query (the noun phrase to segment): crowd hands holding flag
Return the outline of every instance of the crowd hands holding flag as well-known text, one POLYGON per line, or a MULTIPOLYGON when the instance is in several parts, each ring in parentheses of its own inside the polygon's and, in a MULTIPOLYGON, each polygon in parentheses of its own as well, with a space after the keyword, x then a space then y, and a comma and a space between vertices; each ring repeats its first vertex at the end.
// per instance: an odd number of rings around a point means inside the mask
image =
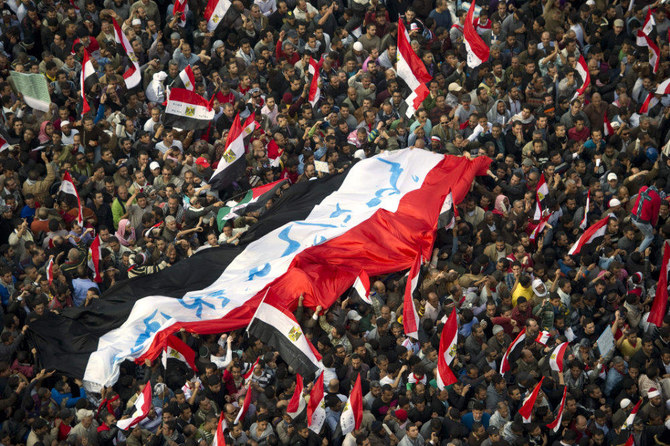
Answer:
POLYGON ((670 98, 669 9, 663 0, 482 2, 259 0, 255 1, 40 1, 27 0, 2 4, 0 71, 3 109, 0 131, 0 293, 4 326, 0 340, 0 442, 4 445, 48 446, 309 445, 645 446, 670 444, 670 322, 667 287, 670 228, 670 98), (247 331, 199 336, 183 330, 169 338, 160 359, 123 363, 117 383, 89 393, 79 378, 41 369, 36 348, 23 336, 31 322, 71 307, 86 310, 107 290, 128 279, 161 271, 207 248, 235 244, 292 185, 343 172, 360 160, 406 147, 471 158, 487 156, 493 160, 487 177, 478 177, 466 198, 440 217, 432 258, 417 257, 410 270, 372 278, 363 270, 350 291, 329 308, 298 306, 294 313, 271 307, 257 313, 247 331), (296 355, 261 326, 269 313, 284 321, 296 355), (43 75, 48 96, 19 88, 10 73, 43 75))

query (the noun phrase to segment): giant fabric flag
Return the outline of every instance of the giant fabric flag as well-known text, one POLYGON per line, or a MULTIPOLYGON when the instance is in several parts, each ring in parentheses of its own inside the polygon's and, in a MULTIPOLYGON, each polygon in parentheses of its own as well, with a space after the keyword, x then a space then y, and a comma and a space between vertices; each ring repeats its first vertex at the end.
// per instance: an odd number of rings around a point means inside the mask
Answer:
POLYGON ((206 6, 204 13, 204 17, 207 21, 207 30, 211 32, 215 30, 221 22, 232 3, 228 0, 209 0, 206 6))
POLYGON ((281 307, 263 301, 259 306, 248 328, 248 332, 268 345, 277 350, 286 363, 303 376, 314 376, 318 370, 323 368, 321 361, 321 356, 304 334, 298 322, 292 313, 281 307))
POLYGON ((657 326, 661 328, 663 319, 666 313, 668 298, 668 273, 670 269, 670 245, 666 240, 663 245, 663 256, 657 284, 656 292, 648 318, 648 322, 657 326))
POLYGON ((490 54, 490 50, 484 41, 474 28, 474 21, 475 1, 471 1, 470 5, 463 28, 463 39, 467 52, 467 65, 471 68, 475 68, 488 60, 490 54))
POLYGON ((403 325, 404 331, 407 336, 418 340, 419 318, 415 305, 413 297, 413 293, 417 289, 421 267, 421 255, 419 252, 410 270, 404 294, 403 315, 403 325))
POLYGON ((411 92, 405 101, 408 106, 406 113, 407 117, 411 118, 423 101, 428 96, 429 91, 426 85, 432 80, 432 76, 428 72, 423 62, 417 55, 411 46, 408 34, 406 30, 402 19, 398 20, 397 44, 397 75, 404 80, 411 92))
POLYGON ((285 178, 277 181, 248 190, 244 196, 238 201, 221 208, 217 215, 217 221, 220 232, 227 221, 241 216, 247 213, 255 211, 264 207, 267 202, 272 198, 277 198, 277 192, 282 186, 288 182, 285 178))
POLYGON ((186 130, 192 130, 205 129, 214 118, 215 112, 209 101, 193 91, 183 88, 171 88, 169 94, 163 120, 164 124, 186 130))
POLYGON ((168 337, 181 329, 198 334, 218 333, 247 327, 267 290, 266 303, 294 310, 301 294, 305 308, 329 307, 349 289, 362 268, 372 277, 410 268, 419 250, 425 259, 431 256, 438 216, 450 189, 456 204, 464 199, 476 175, 485 175, 491 161, 488 157, 478 157, 473 160, 416 149, 404 149, 385 153, 360 161, 343 173, 293 185, 241 238, 239 245, 207 249, 155 274, 118 283, 85 308, 67 308, 58 314, 50 312, 29 324, 29 336, 36 347, 43 368, 56 369, 71 376, 83 378, 85 385, 91 390, 115 383, 119 373, 119 364, 127 359, 138 361, 157 358, 165 347, 168 337))
POLYGON ((124 72, 123 77, 127 88, 131 89, 141 83, 141 74, 140 67, 138 60, 130 43, 115 19, 113 17, 113 27, 115 35, 115 39, 116 43, 121 45, 132 65, 124 72))
POLYGON ((80 85, 81 95, 83 103, 82 108, 82 117, 91 110, 86 97, 86 93, 92 90, 93 86, 98 82, 98 79, 93 65, 90 60, 88 52, 84 48, 84 54, 82 63, 82 67, 80 75, 80 85))
POLYGON ((225 149, 211 178, 210 177, 209 183, 214 190, 222 189, 228 186, 240 176, 246 166, 246 162, 245 153, 246 149, 245 138, 256 128, 256 123, 253 113, 248 117, 243 125, 241 125, 238 112, 229 130, 226 140, 225 149))

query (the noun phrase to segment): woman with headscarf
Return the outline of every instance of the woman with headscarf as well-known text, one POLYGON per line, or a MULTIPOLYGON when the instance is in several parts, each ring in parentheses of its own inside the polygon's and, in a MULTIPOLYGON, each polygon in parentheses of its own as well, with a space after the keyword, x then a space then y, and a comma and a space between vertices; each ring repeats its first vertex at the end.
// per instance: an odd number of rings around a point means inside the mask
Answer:
POLYGON ((38 139, 40 146, 50 141, 52 137, 54 130, 53 124, 49 121, 44 121, 40 126, 40 130, 38 135, 38 139))
POLYGON ((130 221, 127 219, 121 219, 119 222, 118 229, 115 234, 119 241, 122 246, 128 246, 135 243, 136 239, 135 230, 130 224, 130 221))
POLYGON ((511 206, 510 205, 508 197, 501 194, 496 197, 494 207, 493 213, 500 216, 504 218, 506 217, 511 206))

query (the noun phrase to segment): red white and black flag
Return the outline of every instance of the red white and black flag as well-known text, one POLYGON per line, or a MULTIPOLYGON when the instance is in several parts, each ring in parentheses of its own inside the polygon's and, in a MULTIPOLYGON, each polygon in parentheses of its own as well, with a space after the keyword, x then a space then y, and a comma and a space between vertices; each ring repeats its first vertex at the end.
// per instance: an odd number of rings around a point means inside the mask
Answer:
POLYGON ((638 412, 640 406, 643 400, 644 399, 640 398, 633 408, 622 426, 622 429, 626 429, 631 428, 638 412))
POLYGON ((543 375, 540 380, 529 395, 524 401, 522 405, 518 411, 522 417, 523 423, 530 423, 534 406, 536 401, 544 379, 543 375))
POLYGON ((439 347, 437 374, 436 378, 438 389, 442 390, 446 387, 458 381, 449 366, 456 356, 456 352, 458 335, 458 325, 455 307, 451 313, 444 326, 441 335, 439 347))
POLYGON ((525 339, 526 335, 525 330, 525 326, 510 345, 503 356, 501 361, 500 372, 503 375, 512 368, 509 362, 509 357, 513 350, 522 343, 525 339))
POLYGON ((641 30, 637 30, 637 45, 640 46, 647 47, 649 51, 649 64, 651 65, 653 73, 656 74, 658 71, 660 64, 660 52, 659 48, 654 41, 646 34, 641 30))
MULTIPOLYGON (((584 210, 584 214, 579 226, 580 229, 585 230, 588 226, 588 214, 590 207, 590 188, 587 193, 586 204, 585 202, 584 210)), ((605 117, 606 119, 606 114, 605 117)))
POLYGON ((115 35, 115 39, 116 43, 121 45, 126 55, 131 62, 131 66, 124 72, 123 76, 127 89, 131 89, 140 84, 141 80, 141 73, 138 61, 138 57, 136 56, 132 47, 126 36, 117 22, 116 19, 112 18, 113 22, 113 27, 115 35))
POLYGON ((476 175, 485 175, 491 161, 488 157, 478 157, 473 160, 416 149, 386 152, 358 162, 344 172, 308 182, 297 183, 287 189, 271 208, 240 239, 239 245, 205 250, 160 272, 118 283, 85 308, 67 308, 58 314, 50 312, 30 323, 28 335, 36 347, 42 367, 82 378, 86 387, 93 390, 113 385, 119 375, 119 365, 125 360, 142 362, 159 358, 169 337, 181 329, 198 334, 219 333, 247 327, 267 290, 266 304, 289 309, 295 308, 302 294, 304 306, 328 308, 348 291, 362 268, 372 277, 410 268, 420 251, 425 259, 431 255, 439 213, 449 189, 456 204, 465 198, 476 175))
POLYGON ((224 432, 227 428, 227 422, 225 418, 226 410, 221 410, 221 412, 216 431, 212 442, 212 446, 226 446, 225 436, 224 432))
POLYGON ((182 70, 172 84, 170 92, 172 88, 182 88, 191 91, 195 91, 195 77, 190 64, 182 70))
POLYGON ((123 431, 135 426, 146 417, 152 408, 152 391, 151 382, 149 381, 144 386, 144 388, 136 400, 134 406, 135 410, 131 417, 123 419, 117 421, 117 427, 123 431))
POLYGON ((186 26, 186 16, 189 10, 188 4, 188 0, 175 0, 173 7, 173 16, 178 17, 177 24, 182 28, 186 26))
POLYGON ((355 280, 351 290, 350 297, 357 298, 370 305, 372 304, 372 300, 370 298, 370 280, 368 275, 363 268, 355 280))
POLYGON ((549 193, 548 185, 547 184, 543 173, 542 173, 536 187, 536 206, 534 216, 534 220, 541 220, 543 212, 543 207, 542 205, 545 198, 549 193))
POLYGON ((304 334, 298 322, 293 314, 284 308, 263 301, 259 306, 248 328, 248 332, 268 345, 277 350, 286 363, 303 376, 315 376, 318 370, 322 369, 321 356, 304 334))
POLYGON ((590 75, 587 64, 582 54, 580 57, 576 65, 576 70, 582 80, 582 84, 577 90, 574 95, 572 99, 576 99, 577 97, 582 96, 590 84, 590 75))
POLYGON ((562 420, 565 403, 567 395, 567 386, 564 386, 563 395, 554 421, 546 425, 554 434, 560 429, 562 420))
POLYGON ((568 252, 569 255, 575 255, 579 253, 583 247, 593 242, 597 238, 604 236, 606 232, 609 219, 611 215, 607 215, 606 217, 600 220, 588 228, 573 245, 568 252))
POLYGON ((456 207, 454 205, 451 190, 445 199, 438 220, 438 229, 442 228, 447 229, 451 229, 455 227, 456 217, 458 215, 456 207))
POLYGON ((551 353, 549 360, 549 363, 551 370, 556 371, 562 373, 564 365, 564 356, 567 348, 569 344, 568 342, 563 342, 554 348, 551 353))
POLYGON ((397 43, 397 73, 400 78, 404 80, 411 92, 405 101, 408 106, 406 113, 408 118, 413 116, 429 93, 426 84, 430 82, 432 78, 421 59, 417 55, 412 47, 404 24, 401 17, 398 22, 397 43))
POLYGON ((293 395, 288 404, 286 408, 287 414, 294 419, 298 417, 306 407, 306 403, 303 394, 304 387, 303 380, 302 376, 298 373, 296 377, 296 387, 294 391, 293 395))
POLYGON ((194 351, 184 342, 178 336, 169 336, 167 339, 167 343, 163 353, 162 361, 164 368, 167 368, 167 360, 171 358, 178 360, 186 364, 197 373, 198 371, 195 361, 196 355, 194 351))
POLYGON ((196 130, 205 129, 214 117, 215 113, 208 100, 194 92, 183 88, 172 88, 168 98, 164 116, 164 125, 171 126, 186 130, 196 130))
POLYGON ((340 417, 340 426, 342 431, 342 435, 345 436, 349 433, 359 429, 362 423, 363 411, 363 400, 361 382, 361 377, 359 373, 340 417))
POLYGON ((312 107, 316 106, 321 96, 321 92, 319 84, 320 76, 320 69, 318 65, 314 59, 310 55, 309 68, 309 72, 312 73, 312 77, 309 91, 308 100, 312 107))
POLYGON ((463 28, 463 39, 467 52, 467 65, 471 68, 475 68, 485 62, 489 59, 490 49, 475 29, 474 24, 474 19, 475 1, 472 1, 469 8, 463 28))
POLYGON ((77 218, 77 222, 80 226, 83 225, 83 216, 82 207, 80 199, 72 178, 69 172, 65 171, 58 191, 72 196, 76 199, 77 203, 78 211, 77 218))
POLYGON ((670 270, 670 244, 666 240, 663 245, 663 256, 657 284, 656 293, 647 319, 650 324, 654 324, 658 327, 662 327, 662 322, 667 310, 668 294, 668 274, 670 270))
POLYGON ((45 270, 46 271, 46 275, 49 285, 52 285, 53 279, 53 274, 54 258, 50 257, 45 270))
POLYGON ((8 150, 11 146, 6 140, 1 137, 0 138, 0 153, 6 150, 8 150))
POLYGON ((84 54, 82 63, 82 67, 80 75, 80 85, 81 89, 80 93, 82 98, 82 116, 89 112, 91 110, 87 99, 87 92, 90 92, 98 81, 96 73, 87 51, 84 48, 84 54))
POLYGON ((225 16, 231 5, 231 2, 228 0, 209 0, 206 7, 204 12, 204 16, 207 21, 207 30, 212 33, 218 26, 221 22, 225 16))
POLYGON ((248 383, 245 397, 243 402, 243 406, 240 409, 238 413, 234 422, 235 425, 239 423, 239 422, 243 422, 251 403, 252 395, 251 385, 248 383))
POLYGON ((418 340, 419 318, 415 305, 413 297, 413 293, 417 288, 419 281, 419 277, 421 269, 421 253, 419 253, 415 259, 410 270, 404 294, 403 315, 403 325, 405 333, 407 336, 418 340))
POLYGON ((90 269, 94 272, 94 281, 97 283, 101 283, 103 279, 100 269, 100 263, 102 259, 100 243, 100 238, 98 234, 94 239, 89 248, 88 253, 88 265, 90 269))
POLYGON ((247 137, 251 134, 256 127, 256 123, 254 114, 250 115, 243 124, 240 123, 239 112, 235 118, 229 130, 226 140, 224 152, 218 161, 215 169, 209 181, 209 184, 213 190, 219 190, 228 186, 234 181, 238 179, 246 167, 246 157, 245 159, 247 137))
POLYGON ((324 383, 324 374, 322 372, 315 382, 310 392, 310 397, 307 408, 307 422, 310 430, 311 430, 319 435, 326 418, 325 402, 324 383))

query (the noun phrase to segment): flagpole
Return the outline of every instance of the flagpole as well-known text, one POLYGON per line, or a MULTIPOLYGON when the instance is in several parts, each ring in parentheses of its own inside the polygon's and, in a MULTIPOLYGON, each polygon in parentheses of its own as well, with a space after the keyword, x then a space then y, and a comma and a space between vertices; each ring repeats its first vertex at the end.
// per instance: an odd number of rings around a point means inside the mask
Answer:
POLYGON ((249 332, 249 328, 254 319, 255 319, 260 307, 264 301, 269 291, 270 287, 268 287, 264 296, 256 309, 252 318, 247 326, 246 331, 247 335, 249 332))

